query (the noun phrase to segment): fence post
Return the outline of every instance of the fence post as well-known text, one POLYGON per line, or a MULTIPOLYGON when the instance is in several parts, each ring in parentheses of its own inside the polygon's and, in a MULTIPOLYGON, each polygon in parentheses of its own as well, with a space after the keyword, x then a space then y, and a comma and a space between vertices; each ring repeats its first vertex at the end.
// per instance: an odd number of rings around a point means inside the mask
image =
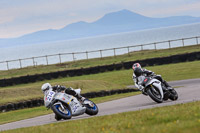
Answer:
POLYGON ((143 45, 141 45, 141 50, 143 50, 143 45))
POLYGON ((184 39, 182 39, 182 42, 184 48, 184 39))
POLYGON ((88 60, 88 52, 86 50, 86 57, 88 60))
POLYGON ((61 65, 61 54, 57 54, 59 55, 59 60, 61 65))
POLYGON ((102 59, 102 50, 100 50, 100 55, 102 59))
POLYGON ((73 58, 73 61, 75 61, 75 57, 73 52, 72 54, 73 58))
POLYGON ((21 59, 19 59, 20 67, 21 68, 22 68, 21 59))
POLYGON ((130 56, 129 51, 130 53, 129 48, 130 47, 127 47, 128 51, 128 56, 130 56))
POLYGON ((169 43, 169 48, 171 48, 170 40, 168 41, 169 43))
POLYGON ((7 65, 7 70, 9 70, 9 66, 8 61, 6 61, 7 65))
POLYGON ((114 47, 113 51, 114 49, 114 58, 116 56, 116 52, 114 47))
POLYGON ((46 54, 46 60, 48 66, 48 56, 46 54))
POLYGON ((32 57, 33 63, 34 68, 35 66, 35 64, 34 57, 32 57))
POLYGON ((196 37, 196 40, 198 46, 198 37, 196 37))
POLYGON ((156 51, 157 50, 156 45, 156 43, 154 43, 154 47, 156 51))

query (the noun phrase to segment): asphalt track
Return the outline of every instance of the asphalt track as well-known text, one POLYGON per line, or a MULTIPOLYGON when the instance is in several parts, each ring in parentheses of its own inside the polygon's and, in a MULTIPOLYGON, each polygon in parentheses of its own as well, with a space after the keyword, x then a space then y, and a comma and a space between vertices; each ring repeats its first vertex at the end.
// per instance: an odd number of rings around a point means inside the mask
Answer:
MULTIPOLYGON (((200 79, 188 79, 190 80, 185 80, 169 82, 169 84, 173 86, 174 87, 179 87, 175 89, 177 91, 179 95, 179 99, 176 101, 171 101, 169 100, 164 102, 160 104, 156 103, 147 96, 141 94, 139 95, 124 98, 107 102, 98 104, 99 112, 97 116, 100 116, 114 114, 123 112, 140 110, 150 108, 159 107, 164 106, 177 104, 191 102, 196 101, 200 101, 200 79)), ((27 127, 35 126, 53 123, 57 123, 57 122, 54 118, 54 114, 48 114, 50 115, 46 115, 33 118, 19 121, 0 125, 0 131, 1 131, 20 128, 27 127)), ((92 117, 85 114, 80 116, 74 117, 70 120, 72 120, 89 118, 92 117)), ((64 120, 63 121, 59 121, 59 122, 63 122, 64 120)))

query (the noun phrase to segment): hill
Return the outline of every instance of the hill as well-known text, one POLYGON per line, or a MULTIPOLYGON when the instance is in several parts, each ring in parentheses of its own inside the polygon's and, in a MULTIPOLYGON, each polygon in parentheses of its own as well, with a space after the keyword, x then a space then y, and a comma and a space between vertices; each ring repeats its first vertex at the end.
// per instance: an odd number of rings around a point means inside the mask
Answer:
POLYGON ((2 39, 0 39, 0 47, 4 47, 16 45, 22 45, 27 44, 40 43, 65 40, 71 39, 87 37, 100 35, 117 33, 124 32, 134 31, 147 29, 154 28, 166 27, 171 26, 187 24, 196 23, 200 22, 200 17, 182 16, 176 16, 161 18, 154 18, 148 17, 132 12, 128 10, 121 10, 121 11, 109 13, 103 16, 103 17, 98 20, 91 23, 84 22, 82 21, 75 23, 70 24, 61 29, 55 30, 52 29, 40 31, 29 34, 27 34, 18 38, 2 39))

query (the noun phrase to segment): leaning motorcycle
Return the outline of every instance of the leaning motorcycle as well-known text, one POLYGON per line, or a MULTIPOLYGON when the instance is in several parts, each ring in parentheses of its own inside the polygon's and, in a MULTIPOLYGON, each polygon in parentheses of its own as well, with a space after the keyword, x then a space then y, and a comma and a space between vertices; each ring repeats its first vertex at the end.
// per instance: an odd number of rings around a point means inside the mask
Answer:
POLYGON ((152 100, 153 100, 158 103, 162 103, 164 99, 164 101, 165 101, 169 99, 173 101, 177 100, 178 98, 178 93, 174 90, 176 89, 172 88, 168 89, 162 82, 157 79, 156 80, 156 76, 151 76, 147 77, 143 76, 140 76, 139 79, 141 81, 141 85, 144 87, 142 91, 143 91, 143 94, 150 96, 152 100))
MULTIPOLYGON (((71 119, 72 116, 76 116, 81 115, 85 113, 89 115, 96 115, 98 112, 98 108, 96 104, 90 100, 89 99, 85 99, 83 102, 78 100, 77 98, 71 95, 67 94, 63 92, 55 92, 51 90, 50 89, 48 93, 47 91, 47 95, 45 95, 44 99, 45 107, 50 108, 52 109, 55 114, 55 118, 56 120, 67 119, 71 119)), ((81 89, 75 89, 75 90, 79 95, 81 91, 81 89)))

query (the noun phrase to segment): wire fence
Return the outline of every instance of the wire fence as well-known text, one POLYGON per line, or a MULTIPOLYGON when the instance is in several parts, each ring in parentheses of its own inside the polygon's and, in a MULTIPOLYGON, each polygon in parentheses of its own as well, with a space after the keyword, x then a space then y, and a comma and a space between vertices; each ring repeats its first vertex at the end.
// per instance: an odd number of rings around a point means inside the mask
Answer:
POLYGON ((0 62, 0 70, 7 70, 19 68, 22 68, 30 66, 47 65, 67 62, 81 60, 86 59, 97 58, 101 58, 109 56, 115 56, 125 54, 130 54, 130 52, 145 50, 149 50, 166 49, 178 47, 182 47, 192 45, 198 45, 200 36, 195 37, 185 38, 172 40, 157 42, 145 44, 131 46, 121 47, 106 49, 90 51, 81 52, 69 53, 62 53, 50 55, 40 56, 28 58, 19 59, 15 60, 11 60, 5 61, 0 62))

